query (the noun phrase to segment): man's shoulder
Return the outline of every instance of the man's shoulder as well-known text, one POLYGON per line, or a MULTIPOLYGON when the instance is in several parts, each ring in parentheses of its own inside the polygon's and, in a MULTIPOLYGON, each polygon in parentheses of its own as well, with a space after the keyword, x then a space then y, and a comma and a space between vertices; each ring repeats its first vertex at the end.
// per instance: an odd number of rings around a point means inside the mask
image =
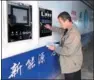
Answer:
POLYGON ((73 25, 73 31, 79 33, 80 34, 79 28, 75 25, 73 25))

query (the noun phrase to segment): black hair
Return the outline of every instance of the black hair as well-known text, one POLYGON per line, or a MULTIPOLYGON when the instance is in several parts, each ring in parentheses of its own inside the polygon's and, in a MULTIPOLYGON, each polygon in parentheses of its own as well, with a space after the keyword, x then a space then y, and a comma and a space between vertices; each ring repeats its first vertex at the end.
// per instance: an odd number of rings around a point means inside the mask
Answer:
POLYGON ((65 12, 61 12, 58 16, 58 18, 62 18, 64 21, 69 20, 71 22, 72 22, 71 15, 70 17, 69 13, 64 11, 65 12))

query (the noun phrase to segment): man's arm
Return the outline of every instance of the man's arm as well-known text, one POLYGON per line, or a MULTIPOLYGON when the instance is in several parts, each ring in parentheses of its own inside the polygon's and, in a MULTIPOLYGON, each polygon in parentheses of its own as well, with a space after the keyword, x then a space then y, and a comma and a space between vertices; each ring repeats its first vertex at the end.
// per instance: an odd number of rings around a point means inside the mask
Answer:
POLYGON ((64 33, 64 29, 56 27, 52 27, 51 30, 54 32, 56 32, 63 35, 64 33))
POLYGON ((47 29, 52 30, 50 31, 56 32, 62 34, 64 34, 64 29, 56 27, 53 27, 48 24, 47 23, 44 27, 47 29))

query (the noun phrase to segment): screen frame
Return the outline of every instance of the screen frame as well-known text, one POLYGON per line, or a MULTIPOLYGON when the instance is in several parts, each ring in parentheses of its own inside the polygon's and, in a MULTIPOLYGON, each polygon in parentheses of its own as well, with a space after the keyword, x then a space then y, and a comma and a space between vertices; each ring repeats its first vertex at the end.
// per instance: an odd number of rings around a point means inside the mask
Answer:
MULTIPOLYGON (((51 15, 53 14, 52 10, 45 8, 39 7, 39 36, 40 38, 52 36, 52 31, 48 33, 44 33, 44 35, 41 35, 41 31, 40 24, 40 16, 41 18, 40 14, 41 16, 40 12, 42 11, 46 12, 44 11, 50 11, 51 13, 51 15)), ((51 16, 51 21, 50 25, 51 23, 51 27, 53 23, 52 24, 53 17, 51 16)))
POLYGON ((14 23, 17 24, 29 25, 29 8, 22 7, 20 6, 21 7, 17 6, 11 5, 11 13, 13 16, 13 10, 14 8, 19 9, 26 10, 27 12, 27 23, 14 23))

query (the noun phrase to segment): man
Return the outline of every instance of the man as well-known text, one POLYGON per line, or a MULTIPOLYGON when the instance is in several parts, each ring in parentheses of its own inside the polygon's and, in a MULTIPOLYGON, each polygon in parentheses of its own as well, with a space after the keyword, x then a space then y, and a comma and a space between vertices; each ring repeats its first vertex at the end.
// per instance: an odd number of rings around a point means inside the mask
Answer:
POLYGON ((58 20, 61 26, 61 28, 59 28, 51 27, 51 26, 47 24, 46 23, 45 28, 49 29, 53 31, 56 31, 60 33, 60 35, 62 35, 59 47, 56 47, 52 45, 49 47, 48 47, 49 49, 57 52, 57 54, 61 55, 60 56, 59 58, 60 62, 61 69, 61 73, 63 73, 65 77, 65 80, 81 80, 81 69, 83 60, 82 49, 81 42, 81 38, 80 34, 75 25, 73 25, 72 20, 70 16, 67 12, 63 12, 58 15, 58 20))

